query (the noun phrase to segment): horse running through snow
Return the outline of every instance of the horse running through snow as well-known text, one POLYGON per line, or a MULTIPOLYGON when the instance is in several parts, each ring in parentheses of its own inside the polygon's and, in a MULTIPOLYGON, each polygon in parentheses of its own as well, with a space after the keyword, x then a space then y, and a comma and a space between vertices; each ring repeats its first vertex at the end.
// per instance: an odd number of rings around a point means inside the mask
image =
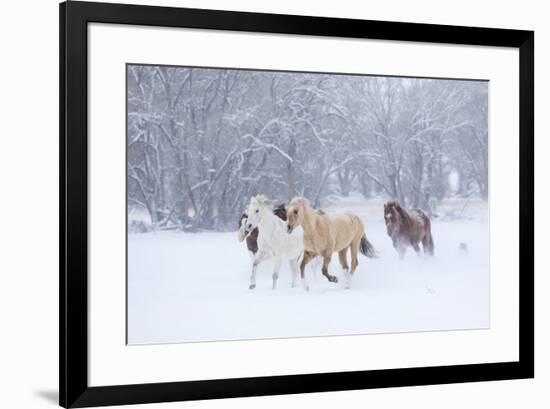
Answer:
POLYGON ((405 254, 407 246, 412 246, 416 253, 420 254, 420 248, 419 243, 421 242, 425 254, 433 256, 434 252, 434 246, 433 237, 431 233, 431 222, 428 216, 419 209, 413 209, 410 213, 400 206, 398 202, 392 201, 384 204, 384 217, 387 229, 387 234, 392 239, 393 245, 402 260, 405 254))
POLYGON ((303 252, 303 238, 297 234, 289 235, 287 231, 286 223, 273 213, 274 212, 272 202, 266 197, 261 194, 251 198, 249 206, 246 212, 248 216, 247 217, 244 230, 246 234, 258 228, 257 244, 258 248, 253 258, 252 269, 249 288, 253 290, 256 286, 256 276, 257 266, 263 261, 274 256, 274 269, 272 277, 273 282, 272 289, 276 289, 279 274, 283 260, 288 260, 292 274, 292 286, 295 285, 297 274, 297 262, 299 257, 303 252))
POLYGON ((309 289, 305 279, 304 269, 307 263, 317 256, 321 256, 323 260, 322 273, 330 282, 337 283, 337 277, 328 273, 328 266, 333 252, 338 252, 339 260, 347 279, 346 288, 350 287, 352 277, 358 265, 358 251, 370 258, 376 257, 375 249, 366 237, 363 221, 358 216, 351 213, 340 215, 329 215, 323 212, 316 211, 310 207, 306 199, 299 197, 292 200, 287 209, 287 232, 291 235, 296 227, 302 226, 303 231, 304 255, 300 267, 301 280, 304 288, 309 289), (351 269, 348 268, 347 259, 348 248, 351 253, 351 269))

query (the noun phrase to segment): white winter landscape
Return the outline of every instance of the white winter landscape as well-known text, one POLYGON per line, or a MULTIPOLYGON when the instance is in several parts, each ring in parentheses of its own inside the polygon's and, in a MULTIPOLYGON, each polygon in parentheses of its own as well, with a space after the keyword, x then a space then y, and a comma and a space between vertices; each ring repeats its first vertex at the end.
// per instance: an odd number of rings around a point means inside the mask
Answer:
POLYGON ((272 261, 266 261, 258 270, 256 290, 248 290, 251 261, 245 245, 237 240, 237 232, 211 232, 193 233, 168 231, 128 234, 128 344, 140 344, 340 335, 419 331, 467 330, 489 328, 489 241, 486 203, 480 200, 445 200, 439 208, 441 216, 431 220, 435 246, 435 257, 418 256, 409 248, 404 260, 400 260, 387 235, 383 219, 383 201, 352 197, 327 204, 323 209, 336 212, 353 211, 365 221, 367 236, 379 252, 379 259, 369 259, 361 255, 351 288, 345 290, 337 255, 333 255, 329 271, 341 278, 338 284, 329 283, 321 274, 320 267, 314 262, 306 271, 311 288, 307 293, 299 286, 291 288, 291 272, 285 263, 280 275, 279 288, 271 290, 272 261), (467 252, 459 249, 460 242, 467 245, 467 252))
MULTIPOLYGON (((489 81, 448 79, 179 66, 130 64, 126 65, 127 105, 127 207, 128 215, 127 326, 128 344, 144 344, 431 331, 470 330, 490 327, 489 247, 487 202, 489 198, 488 159, 488 121, 489 81), (238 241, 239 219, 259 193, 279 204, 304 197, 312 208, 330 213, 352 212, 363 220, 367 237, 379 254, 374 260, 359 254, 359 265, 349 289, 335 253, 327 270, 338 278, 338 283, 329 282, 321 273, 320 259, 305 268, 310 290, 291 288, 291 271, 284 261, 276 290, 272 290, 273 259, 259 265, 255 289, 249 290, 252 261, 245 243, 238 241), (435 245, 435 256, 417 255, 410 246, 401 261, 386 230, 385 216, 396 243, 415 243, 421 236, 429 246, 428 218, 435 245), (398 209, 419 209, 423 215, 413 219, 398 209), (384 216, 384 202, 393 201, 388 213, 384 216)), ((278 222, 266 225, 266 238, 285 244, 287 227, 278 222), (276 233, 269 234, 269 226, 280 226, 276 233)), ((339 222, 339 241, 361 223, 353 217, 353 225, 339 222)), ((324 233, 323 243, 335 243, 332 233, 318 225, 309 235, 324 233)), ((294 240, 290 249, 299 255, 303 241, 294 240)), ((299 212, 293 209, 288 221, 298 224, 299 212)), ((260 226, 260 215, 246 220, 252 230, 252 220, 260 226)), ((290 247, 262 244, 270 251, 290 247)), ((266 215, 256 207, 249 212, 266 215)), ((307 254, 320 252, 310 246, 307 254)))

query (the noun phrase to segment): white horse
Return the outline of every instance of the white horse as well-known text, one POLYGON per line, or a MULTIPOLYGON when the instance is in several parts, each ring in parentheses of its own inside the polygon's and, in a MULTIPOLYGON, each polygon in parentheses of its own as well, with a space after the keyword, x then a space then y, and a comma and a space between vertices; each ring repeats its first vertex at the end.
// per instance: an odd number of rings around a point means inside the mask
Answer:
POLYGON ((252 270, 249 289, 254 289, 256 285, 256 274, 257 266, 263 261, 274 256, 274 271, 272 276, 273 282, 272 289, 276 288, 279 273, 283 260, 288 260, 292 273, 292 285, 294 288, 297 277, 297 264, 299 256, 303 253, 303 238, 298 234, 288 234, 286 222, 282 220, 273 213, 273 206, 271 200, 261 194, 251 198, 247 213, 248 217, 246 222, 245 231, 250 232, 257 226, 259 230, 258 239, 258 250, 253 259, 252 270))

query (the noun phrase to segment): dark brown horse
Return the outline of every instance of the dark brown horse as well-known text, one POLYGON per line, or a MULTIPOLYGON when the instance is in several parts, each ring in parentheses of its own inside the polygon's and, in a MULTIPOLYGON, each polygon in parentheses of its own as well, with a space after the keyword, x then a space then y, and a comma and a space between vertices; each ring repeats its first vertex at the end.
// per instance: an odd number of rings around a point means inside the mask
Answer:
POLYGON ((420 250, 419 242, 422 242, 422 246, 425 254, 433 256, 434 252, 434 244, 431 232, 431 222, 427 215, 419 209, 413 209, 410 213, 403 209, 398 202, 392 201, 384 204, 384 217, 387 229, 387 233, 392 239, 394 248, 396 249, 401 259, 404 257, 407 246, 412 246, 415 251, 419 254, 420 250))
MULTIPOLYGON (((246 237, 246 244, 248 249, 252 254, 256 254, 258 250, 258 243, 257 243, 259 231, 257 227, 255 228, 247 234, 245 230, 245 226, 247 221, 248 215, 244 212, 239 219, 239 241, 243 241, 246 237)), ((282 204, 273 209, 273 213, 285 222, 287 219, 285 206, 286 205, 282 204)))

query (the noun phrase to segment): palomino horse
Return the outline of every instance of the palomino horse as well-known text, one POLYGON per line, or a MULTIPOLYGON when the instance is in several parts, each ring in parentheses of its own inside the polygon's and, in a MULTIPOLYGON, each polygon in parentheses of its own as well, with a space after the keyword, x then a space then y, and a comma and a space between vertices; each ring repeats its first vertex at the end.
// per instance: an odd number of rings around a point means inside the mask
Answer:
MULTIPOLYGON (((239 223, 239 228, 238 237, 240 242, 246 239, 246 244, 253 257, 257 253, 258 249, 258 232, 259 232, 257 227, 248 233, 246 231, 246 225, 248 216, 247 213, 243 213, 240 218, 239 223)), ((274 209, 273 213, 281 219, 281 220, 286 221, 286 212, 285 205, 281 204, 274 209)))
POLYGON ((384 217, 387 229, 387 233, 392 239, 394 248, 396 249, 401 259, 404 257, 407 245, 411 245, 418 255, 420 251, 419 243, 422 242, 424 253, 430 255, 434 255, 434 244, 431 232, 431 222, 427 215, 419 209, 415 209, 409 213, 401 207, 398 202, 392 201, 384 204, 384 217))
POLYGON ((357 255, 359 251, 364 255, 373 259, 376 255, 374 248, 365 235, 363 221, 355 214, 335 215, 329 215, 321 211, 313 210, 306 199, 298 197, 292 200, 287 209, 287 219, 288 233, 292 233, 297 226, 302 226, 303 231, 304 255, 300 267, 301 278, 304 288, 309 289, 305 280, 304 270, 307 263, 318 255, 323 258, 322 274, 331 282, 337 283, 337 277, 328 273, 328 266, 333 252, 338 252, 340 263, 347 277, 346 287, 349 288, 351 278, 357 267, 358 263, 357 255), (351 249, 351 271, 348 267, 347 260, 347 249, 351 249))
POLYGON ((286 224, 283 220, 274 214, 272 202, 263 195, 258 195, 251 198, 247 213, 248 217, 245 226, 245 233, 251 232, 258 227, 258 235, 257 239, 258 251, 254 256, 249 288, 254 289, 256 285, 256 272, 258 264, 272 256, 275 258, 274 267, 274 271, 272 276, 273 282, 272 289, 276 288, 279 273, 283 259, 289 260, 289 264, 292 272, 292 286, 294 286, 297 274, 297 262, 299 257, 303 251, 303 242, 302 237, 296 234, 288 236, 286 224))

